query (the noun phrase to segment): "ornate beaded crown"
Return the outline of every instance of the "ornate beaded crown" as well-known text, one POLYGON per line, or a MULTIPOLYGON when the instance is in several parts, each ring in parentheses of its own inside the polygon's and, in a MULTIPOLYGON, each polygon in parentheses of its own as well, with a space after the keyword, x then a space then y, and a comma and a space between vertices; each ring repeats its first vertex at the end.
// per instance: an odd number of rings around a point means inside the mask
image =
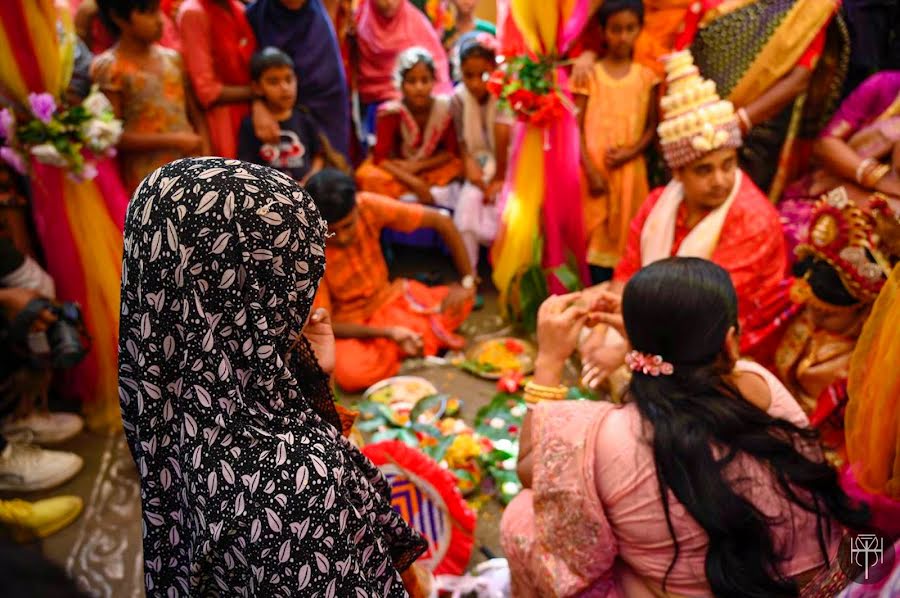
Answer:
POLYGON ((721 100, 717 93, 715 82, 702 78, 690 52, 686 50, 667 55, 663 59, 667 74, 666 80, 667 90, 660 103, 664 118, 657 129, 665 159, 671 169, 676 169, 689 164, 712 151, 725 148, 739 148, 742 144, 741 134, 733 104, 728 101, 721 100))
POLYGON ((900 232, 900 220, 883 199, 874 198, 864 210, 852 201, 843 187, 838 187, 818 201, 813 212, 807 242, 797 247, 796 254, 801 259, 812 256, 828 263, 837 273, 848 292, 860 301, 870 302, 875 300, 891 271, 893 250, 900 232))

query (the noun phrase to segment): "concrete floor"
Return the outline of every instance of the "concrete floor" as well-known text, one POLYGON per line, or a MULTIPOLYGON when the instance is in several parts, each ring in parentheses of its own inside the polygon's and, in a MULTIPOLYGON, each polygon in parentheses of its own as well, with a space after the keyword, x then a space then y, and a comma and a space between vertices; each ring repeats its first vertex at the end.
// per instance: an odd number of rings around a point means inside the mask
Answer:
MULTIPOLYGON (((30 499, 63 494, 76 494, 85 500, 85 511, 75 524, 48 539, 24 548, 40 551, 62 567, 91 595, 106 598, 127 598, 143 596, 140 538, 140 496, 134 464, 121 434, 106 436, 86 432, 59 448, 79 453, 85 460, 84 470, 69 483, 52 491, 25 497, 30 499)), ((420 367, 409 372, 428 378, 440 391, 463 400, 462 417, 471 423, 478 409, 489 402, 495 391, 494 383, 479 379, 448 366, 420 367)), ((394 274, 408 276, 421 271, 436 272, 449 282, 455 278, 447 258, 438 252, 398 248, 395 254, 394 274)), ((484 504, 479 514, 475 547, 471 563, 475 564, 491 556, 503 556, 499 544, 498 526, 502 508, 496 500, 484 504)), ((472 315, 461 331, 468 337, 496 334, 505 326, 498 314, 496 293, 487 284, 483 284, 485 307, 472 315)), ((356 397, 343 398, 351 404, 356 397)), ((488 272, 483 272, 482 277, 488 280, 488 272)))

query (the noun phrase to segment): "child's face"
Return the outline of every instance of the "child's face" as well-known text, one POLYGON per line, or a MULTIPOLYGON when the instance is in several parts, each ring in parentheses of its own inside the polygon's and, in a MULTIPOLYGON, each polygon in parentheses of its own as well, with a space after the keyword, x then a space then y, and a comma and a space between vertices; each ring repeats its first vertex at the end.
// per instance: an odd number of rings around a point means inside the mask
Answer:
POLYGON ((336 247, 346 247, 351 245, 356 241, 357 235, 357 208, 354 208, 345 218, 333 224, 329 224, 328 229, 329 237, 327 242, 336 247))
POLYGON ((297 80, 293 69, 288 66, 275 66, 264 70, 258 81, 253 86, 256 93, 263 98, 270 108, 278 112, 291 110, 295 106, 297 95, 297 80))
POLYGON ((461 73, 463 82, 470 94, 479 102, 483 102, 488 97, 487 79, 494 70, 494 65, 488 60, 480 56, 471 56, 463 61, 460 66, 461 73))
POLYGON ((473 13, 475 9, 477 4, 477 0, 453 0, 453 4, 455 5, 458 12, 462 14, 468 15, 473 13))
POLYGON ((634 46, 641 29, 641 24, 637 14, 629 10, 623 10, 609 16, 604 31, 610 55, 615 58, 626 59, 632 56, 634 46))
POLYGON ((384 18, 392 18, 396 15, 400 8, 402 3, 405 0, 373 0, 374 7, 384 18))
POLYGON ((132 10, 128 22, 120 21, 116 23, 119 27, 123 34, 147 43, 153 43, 159 41, 162 35, 163 25, 162 17, 158 6, 152 7, 146 11, 132 10))
POLYGON ((430 104, 432 91, 435 82, 431 71, 426 64, 420 62, 411 68, 406 74, 403 80, 402 91, 405 101, 410 108, 417 109, 427 108, 430 104))

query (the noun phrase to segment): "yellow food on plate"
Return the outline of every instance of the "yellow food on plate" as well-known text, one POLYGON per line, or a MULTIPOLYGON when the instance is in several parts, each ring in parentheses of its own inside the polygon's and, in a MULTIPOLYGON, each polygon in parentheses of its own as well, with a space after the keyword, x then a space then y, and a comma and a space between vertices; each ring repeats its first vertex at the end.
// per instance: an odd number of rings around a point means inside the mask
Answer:
POLYGON ((506 373, 522 371, 523 367, 523 360, 522 362, 524 348, 521 344, 505 339, 499 339, 486 342, 476 355, 476 362, 482 365, 490 366, 496 371, 506 373), (511 346, 512 342, 516 344, 511 346))

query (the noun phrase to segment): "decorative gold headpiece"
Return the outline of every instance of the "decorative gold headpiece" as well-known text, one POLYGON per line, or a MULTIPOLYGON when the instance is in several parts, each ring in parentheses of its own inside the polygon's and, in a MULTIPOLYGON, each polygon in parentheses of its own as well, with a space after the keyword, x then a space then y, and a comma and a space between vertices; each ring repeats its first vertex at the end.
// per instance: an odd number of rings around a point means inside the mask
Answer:
POLYGON ((837 273, 848 292, 860 301, 871 302, 875 300, 891 271, 893 261, 899 256, 892 255, 896 245, 900 221, 885 200, 876 196, 864 210, 850 199, 844 187, 838 187, 818 201, 813 212, 807 242, 798 246, 795 252, 799 258, 813 256, 828 263, 837 273))
POLYGON ((739 148, 742 144, 741 134, 733 104, 728 101, 721 100, 717 93, 715 82, 702 78, 689 51, 685 50, 662 57, 666 70, 667 91, 660 104, 664 118, 657 129, 665 159, 671 169, 676 169, 691 163, 712 151, 725 148, 739 148))

